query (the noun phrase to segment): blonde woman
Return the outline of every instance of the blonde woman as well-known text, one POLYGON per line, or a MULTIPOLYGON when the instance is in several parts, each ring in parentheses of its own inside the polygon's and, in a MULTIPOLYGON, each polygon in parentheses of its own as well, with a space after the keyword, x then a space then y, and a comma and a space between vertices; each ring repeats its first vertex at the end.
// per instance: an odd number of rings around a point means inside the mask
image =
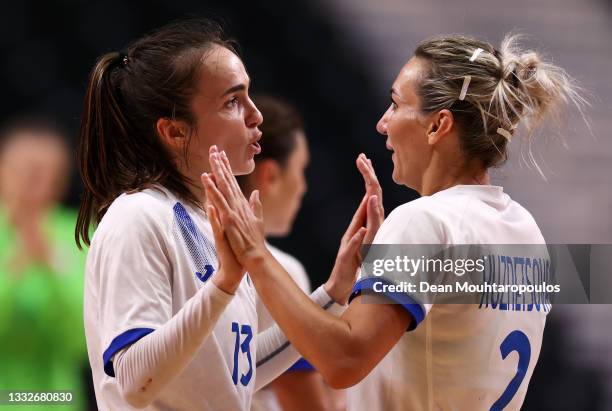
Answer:
MULTIPOLYGON (((539 355, 548 307, 515 310, 500 304, 496 306, 426 304, 410 293, 386 293, 389 304, 363 304, 364 294, 376 291, 366 277, 357 282, 351 303, 340 319, 324 313, 293 285, 285 272, 265 248, 259 215, 252 212, 237 188, 224 157, 214 153, 211 158, 215 181, 205 174, 202 181, 219 214, 225 235, 239 261, 247 268, 264 303, 292 343, 334 387, 349 387, 349 410, 519 410, 539 355)), ((584 102, 563 69, 542 61, 538 53, 520 50, 516 37, 507 36, 499 49, 486 42, 464 35, 429 38, 418 45, 413 57, 401 69, 391 88, 391 104, 376 126, 392 154, 394 182, 417 190, 422 197, 395 209, 385 220, 373 242, 380 244, 545 244, 544 238, 530 213, 499 187, 490 185, 488 169, 503 164, 518 126, 529 138, 540 121, 568 102, 580 108, 584 102)))

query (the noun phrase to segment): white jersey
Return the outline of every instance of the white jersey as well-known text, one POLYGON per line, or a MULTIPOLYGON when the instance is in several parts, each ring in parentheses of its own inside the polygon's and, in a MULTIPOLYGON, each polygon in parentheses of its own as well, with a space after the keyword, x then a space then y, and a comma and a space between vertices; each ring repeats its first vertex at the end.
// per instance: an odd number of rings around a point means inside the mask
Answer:
MULTIPOLYGON (((85 283, 84 316, 89 359, 92 370, 97 402, 100 410, 121 410, 132 409, 122 398, 115 378, 112 360, 116 353, 169 321, 204 284, 218 267, 211 226, 203 212, 179 201, 169 191, 160 187, 131 194, 123 194, 112 203, 93 236, 87 261, 85 283)), ((196 352, 192 360, 146 409, 151 410, 245 410, 249 408, 255 381, 255 353, 253 347, 258 325, 257 321, 255 293, 249 278, 245 276, 228 306, 224 310, 214 328, 196 352)))
MULTIPOLYGON (((311 290, 310 281, 302 264, 296 258, 285 252, 267 243, 268 248, 277 261, 278 261, 304 293, 310 294, 311 290)), ((251 407, 251 411, 281 411, 280 405, 274 391, 269 388, 263 388, 255 393, 251 407)), ((259 332, 262 332, 275 324, 274 320, 259 296, 257 300, 258 326, 259 332)))
MULTIPOLYGON (((394 347, 363 381, 349 389, 348 404, 349 411, 362 410, 372 411, 407 410, 415 411, 436 410, 519 410, 524 400, 529 382, 540 352, 547 310, 511 311, 498 304, 495 309, 478 305, 406 304, 405 308, 412 314, 414 330, 405 333, 394 347)), ((397 208, 387 217, 373 242, 378 244, 544 244, 544 238, 530 213, 504 193, 501 187, 459 185, 413 201, 397 208)), ((370 287, 364 278, 355 285, 355 291, 368 292, 370 287)))
MULTIPOLYGON (((267 244, 269 250, 274 257, 283 267, 303 292, 307 294, 311 293, 310 281, 306 272, 303 266, 296 258, 285 252, 269 244, 267 244)), ((257 297, 258 328, 260 333, 261 332, 269 328, 275 324, 274 320, 260 298, 257 297)))

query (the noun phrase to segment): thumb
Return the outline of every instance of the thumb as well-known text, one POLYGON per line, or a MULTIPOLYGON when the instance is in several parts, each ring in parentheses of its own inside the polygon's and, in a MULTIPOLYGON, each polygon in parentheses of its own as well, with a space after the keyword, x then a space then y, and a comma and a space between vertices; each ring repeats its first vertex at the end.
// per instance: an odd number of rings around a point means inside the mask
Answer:
POLYGON ((251 193, 250 197, 249 202, 251 209, 256 217, 261 219, 263 216, 263 210, 259 195, 259 190, 255 190, 251 193))
POLYGON ((367 212, 367 233, 365 237, 365 243, 370 244, 373 242, 374 238, 384 219, 383 215, 381 212, 381 208, 379 205, 378 197, 376 195, 372 195, 368 201, 367 212))
POLYGON ((362 227, 352 236, 347 245, 346 252, 347 256, 358 256, 362 243, 367 231, 366 227, 362 227))

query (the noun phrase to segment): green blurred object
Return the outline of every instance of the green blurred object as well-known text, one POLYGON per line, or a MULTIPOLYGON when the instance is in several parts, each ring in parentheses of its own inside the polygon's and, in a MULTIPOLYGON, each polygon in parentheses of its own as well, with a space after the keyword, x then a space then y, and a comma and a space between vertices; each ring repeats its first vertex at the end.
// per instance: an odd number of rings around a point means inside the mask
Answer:
MULTIPOLYGON (((31 263, 17 272, 12 268, 12 262, 18 250, 14 229, 10 225, 3 210, 0 208, 0 390, 35 390, 43 392, 58 390, 71 390, 74 398, 72 405, 52 405, 52 410, 83 410, 86 406, 86 393, 82 376, 82 369, 87 359, 82 317, 83 277, 86 253, 76 247, 74 236, 76 213, 69 209, 55 208, 45 222, 45 230, 51 251, 51 266, 31 263)), ((45 405, 11 405, 0 408, 42 410, 45 405)))

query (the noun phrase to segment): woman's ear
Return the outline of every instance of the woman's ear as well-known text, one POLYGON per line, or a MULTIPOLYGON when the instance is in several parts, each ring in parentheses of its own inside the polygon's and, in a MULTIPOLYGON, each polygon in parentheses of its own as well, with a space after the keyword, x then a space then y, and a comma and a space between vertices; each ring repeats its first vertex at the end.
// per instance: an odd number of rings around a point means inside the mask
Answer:
POLYGON ((443 138, 450 134, 454 124, 454 117, 451 111, 447 109, 443 109, 432 116, 428 129, 427 133, 428 139, 428 144, 431 145, 435 144, 443 138))
POLYGON ((262 195, 266 197, 269 193, 273 193, 278 190, 281 174, 281 168, 277 161, 270 159, 265 159, 257 162, 255 173, 256 185, 262 195))
POLYGON ((166 118, 160 118, 157 120, 156 127, 157 133, 164 144, 175 152, 180 152, 186 145, 189 133, 189 126, 183 121, 166 118))

